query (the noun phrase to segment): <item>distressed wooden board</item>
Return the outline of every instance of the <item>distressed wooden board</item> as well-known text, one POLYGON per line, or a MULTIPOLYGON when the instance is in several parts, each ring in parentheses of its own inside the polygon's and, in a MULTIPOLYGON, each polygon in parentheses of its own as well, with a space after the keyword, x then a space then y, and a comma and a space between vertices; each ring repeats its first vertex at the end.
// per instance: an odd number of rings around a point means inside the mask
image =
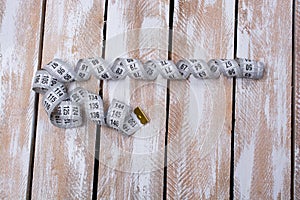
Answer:
POLYGON ((295 150, 294 179, 294 197, 295 199, 300 198, 300 0, 296 0, 295 3, 295 17, 294 30, 295 30, 294 41, 295 43, 294 50, 295 82, 295 97, 294 101, 295 105, 294 110, 295 108, 295 125, 294 129, 295 137, 295 150))
MULTIPOLYGON (((170 108, 168 142, 167 195, 167 199, 229 199, 230 179, 231 120, 232 79, 228 79, 221 75, 221 79, 211 80, 201 80, 190 77, 189 81, 171 81, 170 86, 170 108)), ((183 1, 179 0, 175 2, 174 22, 173 45, 173 59, 177 60, 180 58, 199 58, 207 61, 213 58, 233 58, 234 46, 234 16, 235 0, 212 1, 208 0, 200 1, 183 1)))
POLYGON ((263 79, 258 81, 248 80, 237 80, 236 97, 236 125, 234 143, 234 197, 237 199, 290 199, 291 175, 291 91, 292 69, 292 1, 270 1, 248 0, 239 0, 238 16, 238 29, 237 36, 238 42, 237 51, 238 57, 246 57, 263 61, 266 65, 266 72, 263 79))
MULTIPOLYGON (((32 193, 33 199, 91 199, 92 195, 94 164, 95 141, 96 135, 96 125, 91 122, 87 122, 82 128, 64 130, 52 126, 40 102, 39 107, 39 116, 37 130, 34 166, 34 173, 32 193)), ((81 58, 96 56, 101 56, 103 24, 104 1, 100 0, 83 0, 75 2, 71 0, 61 0, 59 1, 47 1, 45 27, 43 58, 43 65, 51 61, 54 57, 61 58, 73 64, 74 64, 81 58)), ((93 78, 81 86, 91 91, 98 92, 98 81, 93 78)))
POLYGON ((40 37, 40 24, 42 13, 42 1, 0 0, 0 125, 0 158, 1 162, 0 167, 0 199, 25 199, 28 181, 28 176, 30 157, 30 150, 32 142, 33 126, 34 114, 35 116, 34 103, 35 96, 31 89, 31 79, 38 64, 40 37))
MULTIPOLYGON (((104 84, 103 95, 106 108, 114 98, 129 104, 133 107, 138 106, 145 110, 151 122, 132 136, 128 137, 111 129, 105 127, 101 127, 100 140, 98 199, 162 199, 163 193, 163 172, 165 132, 166 108, 166 87, 167 81, 160 78, 154 82, 140 81, 127 78, 126 80, 105 82, 104 84)), ((106 60, 112 60, 118 57, 131 57, 144 60, 149 59, 167 59, 168 33, 168 16, 169 1, 165 0, 144 1, 134 0, 124 0, 120 1, 108 1, 106 60)))

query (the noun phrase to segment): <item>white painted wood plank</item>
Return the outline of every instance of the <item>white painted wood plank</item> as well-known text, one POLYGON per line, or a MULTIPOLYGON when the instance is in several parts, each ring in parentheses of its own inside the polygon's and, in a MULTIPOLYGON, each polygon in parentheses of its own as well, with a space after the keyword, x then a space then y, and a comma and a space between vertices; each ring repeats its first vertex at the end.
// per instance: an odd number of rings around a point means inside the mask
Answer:
POLYGON ((30 157, 30 150, 32 142, 33 127, 34 113, 35 115, 34 104, 35 95, 31 90, 31 79, 38 64, 40 37, 40 24, 42 13, 42 1, 0 0, 0 125, 0 199, 25 199, 26 196, 30 157))
MULTIPOLYGON (((39 108, 39 114, 37 130, 35 158, 34 163, 34 173, 32 195, 32 199, 92 199, 92 193, 94 169, 94 159, 96 132, 96 125, 90 121, 86 122, 84 126, 76 129, 63 130, 55 127, 50 123, 40 101, 39 108)), ((104 4, 104 0, 84 0, 78 1, 64 0, 58 1, 47 1, 45 26, 45 30, 43 56, 43 65, 55 58, 61 58, 75 65, 79 58, 83 58, 97 56, 101 56, 102 42, 104 4)), ((91 91, 98 92, 98 80, 94 78, 81 85, 81 86, 91 91)))
POLYGON ((248 0, 239 0, 238 34, 238 48, 237 46, 238 57, 245 57, 262 61, 266 64, 266 72, 264 78, 258 81, 248 80, 237 80, 236 97, 236 125, 234 143, 234 197, 237 199, 290 199, 291 175, 291 97, 292 63, 292 7, 293 1, 270 1, 248 0))
MULTIPOLYGON (((172 81, 170 84, 170 108, 168 142, 167 199, 229 199, 230 179, 231 120, 232 79, 222 77, 216 80, 201 80, 191 77, 189 81, 172 81)), ((234 39, 234 15, 235 1, 211 1, 207 0, 199 1, 185 1, 177 0, 175 3, 174 22, 173 45, 173 59, 177 60, 183 58, 197 58, 207 60, 214 58, 233 58, 234 47, 233 43, 234 39)))
MULTIPOLYGON (((152 121, 132 136, 128 137, 105 127, 101 128, 99 165, 98 199, 162 199, 163 193, 163 169, 166 110, 166 80, 159 79, 154 82, 140 81, 127 78, 126 80, 113 82, 104 82, 103 96, 107 107, 113 98, 115 98, 129 104, 133 107, 140 106, 152 121)), ((106 60, 112 60, 118 57, 131 57, 144 60, 149 59, 167 59, 169 2, 168 0, 141 1, 137 0, 108 1, 106 60)))

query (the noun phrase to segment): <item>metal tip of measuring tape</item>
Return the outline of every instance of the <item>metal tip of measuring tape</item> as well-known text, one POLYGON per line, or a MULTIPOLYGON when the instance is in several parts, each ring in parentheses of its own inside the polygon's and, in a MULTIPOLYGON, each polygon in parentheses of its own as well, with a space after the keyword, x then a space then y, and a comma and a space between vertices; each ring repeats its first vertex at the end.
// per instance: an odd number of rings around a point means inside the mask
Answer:
POLYGON ((134 112, 140 121, 143 125, 147 124, 150 120, 149 119, 141 109, 140 107, 136 107, 134 110, 134 112))

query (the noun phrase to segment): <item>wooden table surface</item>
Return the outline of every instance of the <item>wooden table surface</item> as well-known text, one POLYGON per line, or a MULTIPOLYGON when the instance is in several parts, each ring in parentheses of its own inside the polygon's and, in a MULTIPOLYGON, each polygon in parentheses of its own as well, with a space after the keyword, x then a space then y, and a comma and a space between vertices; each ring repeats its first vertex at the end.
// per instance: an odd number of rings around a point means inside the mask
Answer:
POLYGON ((56 0, 0 0, 0 199, 194 199, 300 199, 300 0, 159 0, 56 0), (219 79, 203 81, 191 78, 187 81, 168 81, 161 78, 151 82, 131 80, 99 82, 94 78, 80 86, 92 91, 102 93, 106 108, 112 99, 116 98, 133 106, 142 106, 152 121, 131 137, 127 137, 109 128, 97 126, 91 122, 86 122, 84 126, 76 129, 62 130, 51 125, 41 104, 41 98, 31 90, 32 78, 35 72, 54 58, 61 58, 75 65, 79 58, 99 56, 111 61, 117 57, 132 57, 145 61, 149 59, 162 59, 199 58, 203 59, 243 57, 263 61, 266 65, 266 72, 263 80, 230 79, 223 76, 219 79))

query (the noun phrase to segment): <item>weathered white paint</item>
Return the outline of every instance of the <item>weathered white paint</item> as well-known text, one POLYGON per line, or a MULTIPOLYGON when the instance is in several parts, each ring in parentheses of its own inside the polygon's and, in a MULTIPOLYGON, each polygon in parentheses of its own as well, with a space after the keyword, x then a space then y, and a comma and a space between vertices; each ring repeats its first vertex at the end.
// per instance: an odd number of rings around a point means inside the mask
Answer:
POLYGON ((292 1, 278 2, 280 1, 264 2, 253 0, 241 0, 239 3, 238 42, 237 56, 260 60, 266 64, 266 72, 264 77, 261 81, 237 80, 236 99, 235 159, 234 196, 237 198, 250 199, 267 199, 290 198, 291 148, 291 110, 290 106, 291 98, 291 53, 292 1), (244 154, 250 150, 255 152, 248 153, 249 159, 245 159, 244 154), (242 174, 241 169, 242 166, 247 167, 242 174))
POLYGON ((246 198, 250 196, 251 188, 251 184, 253 172, 255 148, 255 143, 254 145, 255 140, 255 136, 252 136, 250 144, 245 145, 245 146, 241 154, 239 161, 236 165, 236 171, 235 169, 236 177, 239 177, 239 180, 241 183, 237 182, 237 187, 240 187, 242 183, 243 186, 241 189, 241 193, 240 196, 236 196, 235 198, 240 199, 238 198, 242 199, 246 198))
POLYGON ((30 156, 30 148, 32 143, 31 139, 33 131, 34 99, 34 94, 31 90, 31 81, 34 71, 37 67, 39 50, 39 42, 41 10, 42 3, 40 2, 6 1, 4 0, 0 2, 0 97, 0 119, 1 123, 0 130, 0 158, 1 162, 0 167, 0 199, 22 199, 26 198, 28 175, 30 156))
MULTIPOLYGON (((170 107, 168 149, 168 175, 167 198, 174 199, 212 199, 216 198, 229 199, 230 148, 231 104, 231 80, 223 77, 217 80, 199 80, 192 77, 186 82, 170 82, 170 107)), ((233 55, 234 23, 233 19, 234 15, 234 1, 202 1, 198 2, 184 1, 175 1, 173 45, 173 59, 177 60, 181 58, 200 58, 207 61, 213 58, 231 58, 233 55), (216 32, 217 29, 221 30, 216 32)))
MULTIPOLYGON (((161 199, 163 194, 163 167, 164 145, 166 81, 160 78, 154 82, 146 82, 127 79, 115 82, 104 82, 104 87, 103 94, 106 105, 114 98, 129 104, 133 107, 138 106, 144 109, 151 120, 151 123, 147 125, 132 136, 128 137, 108 128, 101 127, 100 150, 100 162, 98 192, 98 199, 113 199, 117 197, 121 199, 161 199)), ((131 1, 109 1, 108 8, 107 30, 106 59, 111 61, 118 57, 128 57, 141 58, 142 60, 154 58, 166 58, 167 54, 168 18, 169 1, 148 1, 142 2, 133 0, 131 1)))
MULTIPOLYGON (((39 199, 43 198, 52 199, 91 199, 93 182, 95 142, 96 136, 96 125, 88 120, 83 127, 75 129, 64 130, 52 126, 43 109, 40 103, 37 131, 36 150, 32 194, 33 199, 39 199)), ((100 0, 83 1, 75 3, 70 0, 62 0, 57 2, 47 1, 44 42, 43 60, 43 64, 47 63, 55 57, 66 60, 74 66, 78 59, 93 56, 100 56, 102 47, 102 36, 104 5, 104 1, 100 0)), ((94 77, 89 81, 79 85, 93 92, 98 92, 98 82, 94 77)))
MULTIPOLYGON (((4 14, 1 20, 0 34, 1 44, 0 48, 1 56, 1 68, 0 73, 1 77, 9 76, 10 78, 13 74, 13 66, 17 63, 13 59, 16 47, 18 44, 16 40, 17 36, 16 30, 18 21, 16 21, 18 13, 15 11, 19 9, 19 1, 13 1, 9 3, 3 2, 5 10, 3 14, 4 14)), ((12 88, 12 82, 7 80, 8 84, 4 82, 2 77, 0 84, 1 91, 0 94, 0 112, 1 118, 5 118, 4 113, 5 109, 5 100, 9 93, 12 88)), ((22 71, 26 69, 23 68, 16 70, 22 71)))

